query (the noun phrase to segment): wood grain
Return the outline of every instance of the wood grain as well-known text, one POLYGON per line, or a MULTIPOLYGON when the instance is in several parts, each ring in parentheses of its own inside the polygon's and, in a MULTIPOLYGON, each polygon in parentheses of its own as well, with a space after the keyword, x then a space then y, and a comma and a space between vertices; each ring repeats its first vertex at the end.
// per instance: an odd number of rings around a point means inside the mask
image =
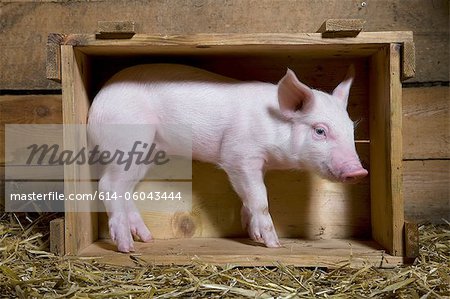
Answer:
POLYGON ((403 159, 450 159, 450 117, 449 113, 450 107, 450 87, 432 87, 430 88, 403 88, 403 146, 404 150, 403 159))
POLYGON ((62 110, 61 95, 28 95, 26 96, 0 96, 0 165, 4 165, 5 159, 5 124, 62 124, 62 110))
POLYGON ((136 33, 142 33, 168 35, 172 34, 207 33, 249 33, 274 32, 282 33, 315 32, 325 20, 330 18, 343 19, 357 18, 365 20, 365 31, 380 31, 409 30, 413 31, 416 44, 417 73, 413 82, 448 81, 449 67, 449 44, 448 1, 444 0, 424 1, 419 0, 369 1, 365 7, 355 0, 327 0, 313 1, 305 0, 287 1, 275 0, 250 1, 231 0, 227 2, 188 0, 181 3, 177 0, 126 3, 118 0, 111 1, 78 1, 67 3, 55 1, 2 1, 0 8, 2 23, 2 42, 0 46, 0 65, 5 66, 0 74, 0 89, 59 89, 60 85, 46 79, 46 50, 47 34, 51 32, 72 33, 96 33, 98 21, 132 20, 136 22, 136 33))
POLYGON ((419 222, 430 221, 434 223, 443 223, 445 220, 450 221, 450 160, 421 160, 417 161, 404 161, 404 175, 403 179, 405 203, 405 218, 414 222, 419 222))
POLYGON ((322 25, 319 29, 318 32, 322 33, 322 36, 327 38, 344 37, 354 37, 358 35, 363 29, 364 20, 360 19, 327 19, 322 25))
MULTIPOLYGON (((348 263, 354 267, 362 267, 368 264, 382 268, 391 268, 408 262, 408 259, 387 254, 376 243, 369 241, 357 241, 352 239, 308 241, 295 239, 281 239, 282 248, 268 248, 260 246, 247 239, 201 238, 188 239, 157 240, 150 243, 135 242, 135 250, 140 253, 135 257, 146 263, 161 265, 180 264, 186 264, 196 261, 218 264, 230 264, 244 266, 273 266, 280 262, 286 265, 335 268, 348 263)), ((99 240, 81 251, 80 255, 99 257, 99 261, 105 263, 128 266, 133 266, 134 262, 131 255, 116 252, 113 244, 108 240, 99 240)))
POLYGON ((83 47, 78 50, 88 54, 100 54, 109 55, 117 53, 122 54, 133 54, 134 47, 142 47, 142 50, 152 54, 154 50, 163 52, 166 48, 171 53, 200 51, 207 53, 213 48, 217 48, 222 53, 233 52, 237 55, 247 53, 247 51, 254 52, 271 51, 275 49, 286 51, 292 50, 305 51, 310 55, 317 50, 322 50, 326 56, 334 51, 346 49, 350 53, 366 55, 374 52, 384 44, 395 43, 413 42, 413 31, 384 31, 382 32, 364 32, 353 38, 324 39, 320 33, 255 33, 251 34, 245 33, 228 33, 172 35, 165 35, 137 34, 129 39, 116 41, 97 39, 94 34, 68 34, 62 43, 83 47), (344 45, 355 45, 355 48, 344 45), (307 52, 311 47, 313 51, 307 52), (370 51, 363 51, 365 49, 370 51))
MULTIPOLYGON (((392 209, 392 216, 389 216, 390 212, 388 213, 388 217, 392 217, 387 221, 392 221, 392 241, 393 246, 390 253, 397 256, 404 255, 404 202, 402 180, 403 173, 402 162, 403 153, 402 144, 399 140, 402 140, 402 85, 401 80, 402 76, 401 63, 401 46, 397 44, 391 44, 390 48, 388 73, 390 76, 389 80, 390 100, 388 111, 385 111, 386 115, 389 110, 389 131, 387 132, 389 156, 388 164, 389 163, 387 176, 389 177, 389 195, 391 202, 388 202, 389 209, 392 209)), ((372 201, 377 200, 372 197, 372 201)), ((371 187, 376 189, 376 186, 371 187)), ((372 152, 371 155, 376 154, 372 152)))
POLYGON ((58 218, 51 221, 50 222, 50 252, 51 252, 57 255, 62 256, 65 254, 65 239, 64 235, 65 231, 65 225, 64 218, 58 218))
POLYGON ((415 258, 419 256, 419 233, 418 226, 416 223, 412 222, 405 222, 405 256, 409 258, 415 258))
POLYGON ((116 39, 131 38, 135 33, 135 21, 113 21, 115 22, 107 21, 99 21, 97 24, 97 30, 96 37, 103 39, 116 39))
MULTIPOLYGON (((63 108, 63 120, 64 124, 86 124, 89 105, 89 100, 87 93, 89 74, 89 69, 87 61, 82 53, 75 52, 72 46, 64 45, 61 47, 62 67, 62 78, 63 92, 62 96, 63 108)), ((97 214, 84 211, 78 212, 81 208, 77 206, 77 201, 67 201, 65 206, 66 210, 65 217, 65 249, 67 254, 72 254, 76 255, 82 249, 91 244, 98 239, 98 229, 97 214)), ((80 184, 75 179, 88 176, 81 172, 89 170, 87 168, 77 165, 65 165, 64 168, 65 179, 64 190, 66 194, 88 194, 94 192, 90 184, 80 184)), ((79 135, 74 132, 65 132, 64 137, 64 146, 67 148, 80 148, 87 143, 85 135, 79 135)))
POLYGON ((5 184, 4 175, 5 170, 3 166, 0 166, 0 213, 3 213, 5 209, 5 184))
POLYGON ((403 202, 401 182, 402 172, 402 142, 401 127, 402 123, 401 106, 400 55, 400 45, 392 44, 373 56, 372 60, 370 78, 371 85, 370 108, 370 153, 370 159, 371 171, 370 175, 371 197, 372 235, 374 239, 388 250, 392 255, 403 255, 403 202))
POLYGON ((416 73, 416 60, 415 51, 416 53, 415 44, 412 42, 406 42, 402 45, 401 62, 402 60, 401 69, 401 75, 402 81, 409 79, 414 77, 416 73))
POLYGON ((46 62, 46 75, 47 79, 53 80, 59 83, 61 82, 61 48, 60 46, 64 36, 63 34, 53 33, 49 33, 46 46, 46 55, 47 53, 46 62))

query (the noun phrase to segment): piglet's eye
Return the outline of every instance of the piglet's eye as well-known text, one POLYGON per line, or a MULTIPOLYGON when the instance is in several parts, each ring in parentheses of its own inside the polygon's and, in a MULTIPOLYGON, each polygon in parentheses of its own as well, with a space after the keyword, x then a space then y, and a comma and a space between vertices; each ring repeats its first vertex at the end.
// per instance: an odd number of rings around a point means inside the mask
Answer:
POLYGON ((320 136, 326 136, 326 132, 324 128, 318 127, 316 128, 315 129, 315 133, 320 136))

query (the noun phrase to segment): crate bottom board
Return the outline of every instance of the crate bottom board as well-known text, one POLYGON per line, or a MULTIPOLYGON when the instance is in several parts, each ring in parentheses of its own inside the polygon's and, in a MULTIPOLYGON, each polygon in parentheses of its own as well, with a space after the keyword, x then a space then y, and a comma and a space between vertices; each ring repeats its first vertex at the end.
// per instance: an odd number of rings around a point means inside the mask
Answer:
POLYGON ((178 265, 189 264, 195 261, 217 264, 232 264, 240 266, 274 266, 279 262, 283 264, 308 267, 319 267, 336 268, 348 264, 353 267, 361 267, 369 264, 381 268, 390 268, 410 262, 407 258, 388 255, 375 241, 365 241, 350 239, 313 240, 281 239, 282 248, 267 248, 248 239, 208 238, 193 238, 191 239, 179 239, 155 240, 149 243, 135 242, 135 252, 131 254, 118 253, 115 247, 110 239, 101 239, 90 245, 80 252, 79 256, 90 257, 100 257, 99 261, 111 264, 132 266, 136 263, 130 256, 135 256, 148 263, 161 265, 180 264, 178 265))

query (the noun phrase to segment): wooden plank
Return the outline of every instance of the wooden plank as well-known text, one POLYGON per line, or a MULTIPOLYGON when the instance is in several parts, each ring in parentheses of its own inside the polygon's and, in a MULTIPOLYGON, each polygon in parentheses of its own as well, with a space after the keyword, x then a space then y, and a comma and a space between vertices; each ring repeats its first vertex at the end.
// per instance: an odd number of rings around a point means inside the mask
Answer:
MULTIPOLYGON (((85 56, 81 53, 74 51, 73 47, 69 45, 64 45, 61 47, 62 67, 62 80, 63 92, 62 96, 63 108, 63 122, 66 124, 85 124, 87 121, 87 116, 89 105, 89 99, 87 95, 87 83, 89 70, 88 63, 85 56)), ((88 212, 77 212, 81 210, 77 205, 77 201, 66 201, 65 226, 65 246, 66 254, 72 254, 76 255, 80 250, 93 243, 97 238, 98 231, 97 220, 97 214, 88 212)), ((80 184, 75 180, 81 176, 80 171, 87 171, 76 165, 65 165, 65 180, 64 188, 66 194, 71 194, 94 193, 89 184, 80 184)), ((86 146, 86 136, 77 135, 72 132, 65 132, 64 141, 65 148, 79 148, 78 146, 86 146)))
POLYGON ((403 159, 450 159, 450 125, 449 121, 450 99, 450 87, 430 87, 428 88, 404 88, 403 91, 403 146, 404 150, 403 159))
POLYGON ((58 124, 62 123, 61 100, 61 95, 32 95, 14 96, 7 95, 3 96, 0 96, 0 100, 1 124, 58 124))
POLYGON ((402 68, 401 66, 402 74, 402 81, 409 79, 414 77, 416 73, 416 65, 415 50, 415 46, 413 42, 405 42, 402 47, 402 68))
POLYGON ((5 124, 62 124, 62 110, 61 95, 25 95, 23 96, 0 96, 0 165, 4 165, 5 161, 5 124))
POLYGON ((46 67, 46 73, 47 79, 50 79, 60 83, 61 81, 61 49, 60 47, 64 38, 64 34, 50 33, 47 40, 47 45, 46 50, 47 48, 46 67))
POLYGON ((135 33, 135 22, 131 21, 99 21, 97 24, 97 33, 95 37, 105 39, 116 39, 131 38, 135 33))
MULTIPOLYGON (((5 125, 12 124, 28 125, 29 124, 62 124, 61 95, 25 95, 23 96, 0 96, 0 110, 1 116, 0 125, 0 166, 2 175, 1 178, 1 201, 4 202, 5 190, 5 179, 16 191, 27 192, 33 191, 40 192, 46 192, 50 190, 60 190, 61 182, 38 182, 44 180, 63 179, 63 168, 60 166, 37 166, 33 167, 23 166, 13 166, 18 159, 23 158, 23 149, 10 150, 10 155, 5 158, 5 125), (10 166, 5 173, 4 166, 6 162, 10 166)), ((25 131, 21 132, 21 136, 27 136, 23 141, 40 140, 43 132, 40 128, 35 131, 25 131)), ((53 131, 51 136, 47 135, 46 141, 50 136, 55 143, 62 144, 62 131, 53 131)), ((12 148, 16 147, 12 144, 12 148)))
MULTIPOLYGON (((280 262, 287 265, 336 268, 347 263, 355 267, 361 267, 367 264, 382 268, 391 268, 406 263, 408 259, 387 255, 376 243, 369 241, 358 241, 346 239, 322 240, 313 241, 290 239, 280 239, 282 248, 269 248, 258 246, 253 242, 247 239, 199 238, 193 239, 181 239, 159 240, 149 243, 136 242, 135 245, 137 257, 147 263, 162 265, 179 264, 189 264, 196 261, 218 264, 230 264, 242 266, 273 266, 280 262)), ((119 265, 133 266, 134 262, 130 259, 131 255, 115 252, 115 246, 108 240, 101 240, 84 249, 81 253, 82 256, 93 256, 100 257, 101 262, 119 265)))
MULTIPOLYGON (((420 31, 414 33, 415 58, 416 62, 416 72, 414 77, 406 82, 448 82, 450 69, 449 67, 450 47, 448 47, 449 42, 449 32, 432 32, 424 33, 420 31), (443 55, 438 59, 431 57, 430 55, 443 55), (430 46, 431 44, 434 53, 429 52, 430 46)), ((449 28, 448 17, 446 27, 449 28)), ((449 9, 447 5, 447 11, 449 9)))
POLYGON ((371 169, 371 199, 372 233, 374 240, 381 244, 393 255, 401 255, 403 251, 403 204, 401 179, 402 175, 402 166, 401 103, 400 58, 400 49, 398 44, 392 44, 373 56, 370 78, 372 87, 370 100, 371 104, 370 131, 371 141, 370 146, 371 157, 370 161, 371 169))
POLYGON ((365 21, 361 19, 327 19, 321 26, 318 31, 323 34, 321 35, 326 38, 345 37, 356 37, 363 29, 363 25, 365 21))
POLYGON ((63 144, 63 129, 61 125, 57 124, 5 124, 5 148, 4 165, 9 167, 6 175, 8 179, 33 179, 37 178, 42 179, 63 179, 63 168, 57 164, 50 163, 50 159, 51 154, 47 155, 41 159, 40 154, 31 155, 32 151, 30 147, 35 145, 39 147, 44 146, 55 149, 58 147, 62 152, 63 144))
POLYGON ((3 213, 5 209, 5 190, 4 171, 4 167, 0 166, 0 213, 3 213))
POLYGON ((413 222, 407 222, 409 221, 405 222, 405 256, 409 258, 415 258, 419 256, 419 232, 417 224, 413 222))
MULTIPOLYGON (((389 63, 389 68, 387 73, 390 77, 390 83, 389 110, 384 112, 389 114, 389 130, 387 135, 388 141, 389 158, 388 163, 389 163, 387 176, 389 177, 389 195, 388 204, 390 205, 389 209, 392 209, 392 217, 387 221, 392 221, 392 255, 404 255, 404 204, 402 180, 402 159, 403 155, 402 142, 402 93, 401 72, 401 47, 397 44, 391 44, 390 48, 389 63)), ((377 199, 372 198, 372 201, 377 199)))
POLYGON ((15 165, 8 164, 5 165, 6 168, 5 177, 6 180, 24 180, 29 181, 52 180, 64 180, 64 171, 63 166, 58 165, 56 166, 40 165, 36 166, 24 165, 19 166, 15 165))
POLYGON ((404 161, 404 175, 403 179, 405 203, 405 217, 409 220, 415 222, 422 222, 443 223, 445 220, 450 221, 450 160, 420 160, 418 161, 404 161))
POLYGON ((50 252, 54 253, 56 255, 60 256, 64 255, 65 251, 65 239, 64 235, 65 225, 64 218, 58 218, 51 221, 50 222, 50 252))
POLYGON ((392 246, 392 214, 389 203, 392 199, 389 197, 389 177, 386 176, 389 171, 389 154, 387 151, 387 142, 386 137, 390 135, 388 126, 390 122, 386 113, 390 110, 384 106, 389 105, 390 101, 388 100, 390 96, 389 83, 390 81, 388 71, 389 66, 388 62, 389 48, 386 47, 371 58, 370 84, 372 85, 370 97, 370 131, 371 141, 370 148, 371 156, 370 163, 372 167, 370 171, 371 189, 371 210, 372 234, 374 239, 383 246, 391 250, 392 246))
POLYGON ((132 19, 137 23, 136 32, 166 35, 175 34, 187 34, 195 32, 214 33, 247 33, 276 32, 290 33, 301 32, 315 32, 326 18, 357 18, 366 20, 365 31, 374 31, 413 30, 415 35, 417 63, 417 74, 413 82, 448 81, 449 50, 448 45, 448 14, 449 8, 447 0, 434 0, 432 6, 426 1, 416 0, 373 1, 364 7, 352 0, 331 0, 311 1, 307 0, 283 1, 262 0, 257 5, 252 1, 229 0, 225 5, 221 2, 200 2, 196 0, 187 0, 181 4, 176 0, 144 2, 137 2, 132 5, 118 0, 110 1, 75 1, 69 5, 62 5, 58 2, 12 1, 1 4, 3 25, 0 64, 5 67, 0 74, 0 89, 59 89, 60 85, 46 79, 46 37, 49 32, 80 33, 96 33, 98 20, 111 21, 132 19), (266 24, 270 19, 270 29, 266 24))
MULTIPOLYGON (((321 33, 263 33, 245 34, 229 33, 174 35, 162 35, 137 34, 130 39, 122 40, 108 40, 96 39, 95 35, 91 34, 70 34, 65 38, 77 46, 83 47, 81 50, 86 53, 93 53, 88 46, 94 47, 103 46, 92 50, 96 53, 109 54, 109 51, 115 47, 120 47, 129 54, 128 47, 143 46, 151 48, 157 48, 164 49, 163 46, 182 47, 193 50, 204 49, 206 53, 210 48, 217 47, 234 52, 246 52, 241 49, 247 49, 260 52, 262 49, 271 50, 272 45, 277 49, 281 44, 284 50, 288 50, 290 45, 294 49, 299 50, 299 46, 310 45, 313 47, 322 48, 324 51, 331 52, 335 49, 334 46, 339 49, 343 45, 363 45, 369 49, 376 50, 383 44, 394 43, 413 42, 413 33, 410 31, 385 31, 383 32, 363 32, 354 38, 323 39, 321 33)), ((348 51, 353 48, 344 46, 348 51)))

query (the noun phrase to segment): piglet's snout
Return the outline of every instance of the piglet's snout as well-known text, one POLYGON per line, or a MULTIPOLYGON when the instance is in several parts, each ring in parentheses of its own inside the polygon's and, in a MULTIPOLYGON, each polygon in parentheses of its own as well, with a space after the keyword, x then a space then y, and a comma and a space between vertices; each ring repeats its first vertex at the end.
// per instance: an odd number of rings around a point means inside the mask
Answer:
POLYGON ((340 178, 343 182, 352 183, 358 182, 361 179, 367 176, 368 172, 366 169, 364 169, 359 161, 355 161, 355 162, 346 163, 341 166, 340 173, 340 178))

